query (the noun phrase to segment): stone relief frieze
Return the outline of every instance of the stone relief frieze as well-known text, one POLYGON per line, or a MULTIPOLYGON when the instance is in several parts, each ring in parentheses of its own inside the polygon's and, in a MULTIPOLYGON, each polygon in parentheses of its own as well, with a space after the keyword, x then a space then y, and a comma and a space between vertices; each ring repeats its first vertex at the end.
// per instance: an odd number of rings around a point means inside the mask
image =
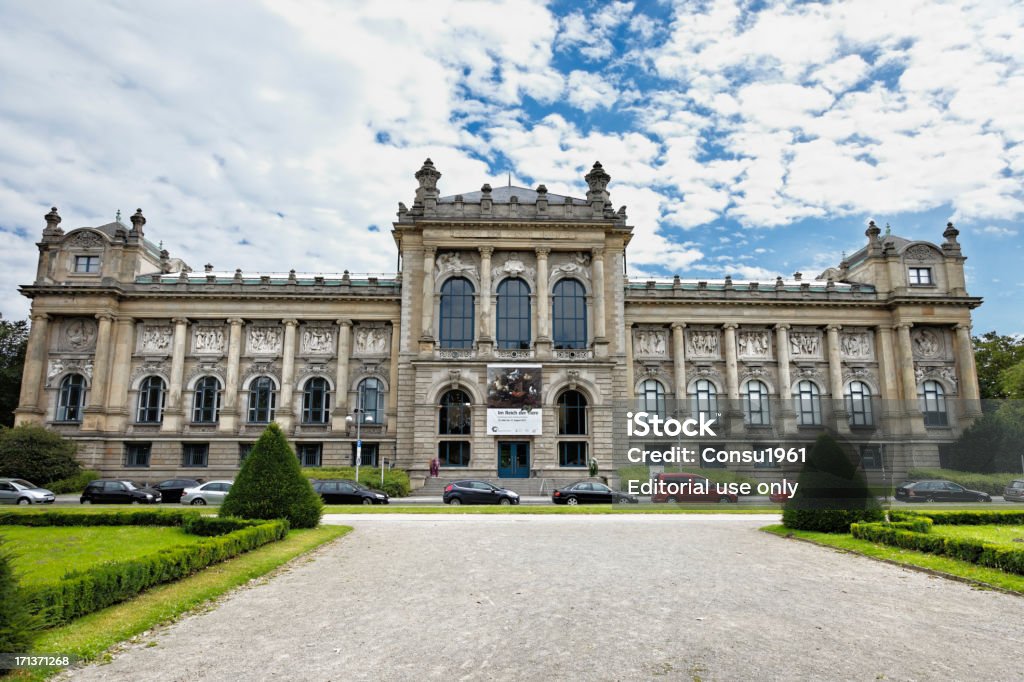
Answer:
POLYGON ((329 374, 327 363, 310 363, 301 367, 297 373, 298 385, 302 386, 307 379, 314 377, 323 377, 329 374))
POLYGON ((805 379, 816 380, 820 384, 824 382, 824 375, 822 371, 816 367, 810 366, 805 367, 798 367, 793 373, 794 379, 798 380, 805 379))
POLYGON ((196 326, 193 331, 193 348, 196 353, 221 353, 225 352, 226 346, 226 335, 224 329, 219 327, 196 326))
POLYGON ((841 356, 846 359, 868 360, 873 359, 874 354, 871 331, 850 331, 844 330, 840 332, 839 343, 841 356))
POLYGON ((173 341, 173 329, 169 326, 154 326, 146 325, 140 337, 139 344, 139 349, 141 353, 163 354, 170 353, 173 341))
POLYGON ((911 331, 911 343, 914 357, 923 358, 935 358, 942 355, 943 348, 942 337, 940 333, 933 329, 929 328, 916 328, 911 331))
POLYGON ((767 330, 739 330, 736 335, 736 339, 738 354, 740 358, 769 358, 771 350, 771 333, 767 330))
POLYGON ((91 382, 93 371, 93 361, 90 359, 83 360, 57 359, 49 360, 47 372, 47 381, 51 386, 53 380, 63 375, 75 373, 83 375, 91 382))
POLYGON ((133 384, 144 376, 155 375, 166 377, 168 373, 168 363, 161 361, 152 361, 148 362, 144 362, 135 368, 131 375, 131 383, 133 384))
POLYGON ((864 381, 870 383, 876 383, 877 378, 874 372, 867 368, 863 367, 846 367, 843 372, 842 375, 844 383, 851 381, 864 381))
POLYGON ((720 356, 720 351, 719 330, 715 329, 693 329, 687 331, 687 357, 701 357, 716 358, 720 356))
POLYGON ((667 357, 667 332, 663 329, 645 329, 641 328, 634 330, 633 348, 635 357, 667 357))
POLYGON ((333 354, 334 350, 334 336, 335 332, 332 328, 319 326, 307 326, 302 329, 300 340, 300 354, 309 355, 333 354))
POLYGON ((717 379, 721 380, 722 374, 719 370, 711 366, 701 365, 702 366, 697 366, 692 370, 691 374, 698 377, 710 379, 717 379))
POLYGON ((590 275, 590 266, 591 262, 590 255, 584 252, 574 252, 574 253, 557 256, 564 261, 553 263, 551 267, 551 278, 563 276, 570 277, 579 277, 589 279, 590 275))
POLYGON ((922 261, 933 260, 936 256, 936 252, 929 246, 922 244, 918 244, 910 247, 904 252, 904 258, 908 260, 922 261))
POLYGON ((932 379, 940 379, 944 380, 953 387, 954 391, 958 390, 958 378, 955 369, 950 366, 923 366, 915 363, 914 369, 915 379, 917 383, 932 379))
POLYGON ((383 327, 358 327, 355 332, 354 355, 385 355, 388 353, 389 341, 389 332, 387 328, 383 327))
POLYGON ((821 358, 821 337, 820 332, 814 331, 794 331, 789 334, 790 354, 793 359, 817 358, 821 358))
POLYGON ((500 281, 506 278, 513 277, 520 277, 531 283, 535 282, 536 269, 525 262, 520 254, 513 252, 506 254, 504 263, 500 265, 493 267, 491 273, 493 286, 497 286, 500 281))
POLYGON ((748 366, 743 368, 739 375, 741 382, 744 382, 751 379, 765 379, 774 380, 774 373, 768 369, 762 366, 748 366))
POLYGON ((440 278, 448 274, 460 275, 465 274, 475 275, 477 271, 476 265, 472 263, 467 263, 462 260, 463 256, 457 251, 439 253, 435 260, 436 276, 440 278))
POLYGON ((67 243, 70 247, 85 248, 97 248, 105 246, 103 238, 94 232, 88 231, 82 231, 71 236, 67 243))
POLYGON ((249 328, 247 337, 248 341, 247 348, 250 353, 263 354, 272 354, 281 352, 282 344, 283 330, 279 327, 267 327, 255 326, 249 328))
POLYGON ((280 377, 280 369, 277 364, 269 362, 253 362, 242 372, 241 377, 243 382, 251 377, 266 375, 276 377, 280 377))
POLYGON ((97 324, 95 320, 87 318, 71 318, 63 322, 60 336, 62 349, 74 351, 82 351, 91 350, 95 344, 97 333, 97 324))

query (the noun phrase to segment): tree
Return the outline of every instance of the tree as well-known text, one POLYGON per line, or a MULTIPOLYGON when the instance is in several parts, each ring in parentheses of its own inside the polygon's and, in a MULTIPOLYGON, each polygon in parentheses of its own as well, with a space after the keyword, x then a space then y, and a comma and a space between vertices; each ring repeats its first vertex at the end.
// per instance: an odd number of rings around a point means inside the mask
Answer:
POLYGON ((0 320, 0 426, 13 426, 14 418, 14 411, 18 405, 23 368, 28 340, 29 329, 27 320, 14 321, 0 320))
POLYGON ((81 466, 74 457, 78 447, 74 442, 38 425, 23 424, 17 427, 0 429, 0 476, 22 478, 41 486, 51 482, 77 475, 81 472, 81 466))
POLYGON ((254 519, 288 519, 292 528, 312 528, 319 524, 322 513, 323 503, 308 480, 302 474, 298 459, 279 426, 272 422, 256 442, 243 464, 230 491, 221 506, 220 515, 254 519))
POLYGON ((783 513, 783 524, 791 528, 821 532, 844 533, 849 531, 850 523, 882 520, 883 516, 877 501, 857 464, 830 433, 823 433, 818 438, 808 454, 800 474, 796 491, 786 504, 783 513))
POLYGON ((973 342, 981 399, 1001 399, 1011 397, 1005 390, 1000 374, 1012 367, 1024 362, 1024 337, 999 335, 994 331, 989 331, 979 337, 974 337, 973 342))

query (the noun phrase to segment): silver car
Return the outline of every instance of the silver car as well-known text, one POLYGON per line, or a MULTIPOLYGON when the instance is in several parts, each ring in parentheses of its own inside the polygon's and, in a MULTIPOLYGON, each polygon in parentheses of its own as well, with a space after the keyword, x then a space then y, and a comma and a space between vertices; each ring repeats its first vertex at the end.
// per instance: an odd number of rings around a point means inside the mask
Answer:
POLYGON ((218 505, 223 502, 233 483, 231 480, 216 480, 207 482, 195 488, 186 488, 183 493, 181 499, 182 504, 196 505, 200 506, 209 504, 218 505))
POLYGON ((37 486, 23 479, 9 478, 0 478, 0 504, 16 504, 20 505, 39 504, 53 504, 56 496, 51 491, 37 486))
POLYGON ((1018 479, 1013 481, 1005 487, 1003 495, 1005 501, 1011 502, 1024 502, 1024 479, 1018 479))

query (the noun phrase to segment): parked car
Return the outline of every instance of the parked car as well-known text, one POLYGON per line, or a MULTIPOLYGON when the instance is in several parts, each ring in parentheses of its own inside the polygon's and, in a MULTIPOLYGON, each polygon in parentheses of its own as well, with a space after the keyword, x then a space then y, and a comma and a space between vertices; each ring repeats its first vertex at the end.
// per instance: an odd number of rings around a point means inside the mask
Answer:
POLYGON ((55 494, 49 490, 39 487, 23 479, 11 478, 0 478, 0 504, 16 504, 20 505, 39 504, 54 504, 55 494))
POLYGON ((709 502, 734 503, 738 502, 738 496, 734 493, 717 493, 716 484, 705 477, 697 474, 685 473, 658 473, 654 480, 655 484, 655 491, 650 500, 655 503, 676 502, 709 502))
POLYGON ((991 502, 991 496, 987 493, 981 491, 969 490, 958 484, 947 480, 922 480, 924 481, 908 482, 903 484, 896 489, 895 498, 902 501, 911 502, 991 502))
POLYGON ((638 499, 631 495, 618 491, 613 490, 603 483, 590 481, 580 481, 555 490, 552 494, 552 501, 556 504, 566 504, 570 505, 604 503, 637 503, 638 499))
POLYGON ((162 502, 167 503, 179 503, 185 489, 197 487, 201 485, 200 481, 192 479, 170 479, 157 483, 152 487, 161 492, 162 502))
POLYGON ((443 503, 452 505, 469 504, 487 504, 518 505, 521 498, 517 492, 504 488, 496 486, 488 482, 475 480, 461 480, 450 483, 445 487, 443 495, 443 503))
POLYGON ((161 502, 161 493, 156 489, 139 485, 131 481, 127 480, 99 479, 89 483, 80 497, 80 504, 98 503, 109 504, 151 504, 161 502))
POLYGON ((315 491, 319 494, 325 503, 332 504, 389 504, 389 497, 386 493, 368 488, 353 480, 317 480, 311 482, 315 491))
POLYGON ((1003 495, 1005 500, 1009 502, 1024 502, 1024 479, 1018 479, 1013 481, 1005 487, 1003 495))
POLYGON ((202 484, 197 487, 185 489, 180 500, 181 504, 186 504, 200 506, 209 504, 218 505, 223 502, 233 483, 231 480, 214 480, 202 484))

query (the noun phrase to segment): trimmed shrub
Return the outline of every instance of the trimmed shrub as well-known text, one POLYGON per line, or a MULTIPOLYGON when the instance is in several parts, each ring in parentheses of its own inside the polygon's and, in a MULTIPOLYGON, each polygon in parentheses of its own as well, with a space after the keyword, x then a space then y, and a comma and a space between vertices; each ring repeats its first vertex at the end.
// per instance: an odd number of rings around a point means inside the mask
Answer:
POLYGON ((185 519, 181 529, 186 533, 199 536, 210 537, 224 535, 241 529, 259 525, 264 522, 257 520, 249 520, 232 517, 217 517, 205 515, 195 515, 185 519))
POLYGON ((77 493, 82 492, 89 483, 100 478, 99 472, 92 470, 83 470, 79 474, 66 478, 50 482, 44 486, 56 494, 77 493))
POLYGON ((951 481, 970 489, 990 493, 988 494, 1002 496, 1005 487, 1012 481, 1023 476, 1018 473, 996 473, 984 474, 936 468, 915 468, 908 471, 908 478, 917 480, 932 479, 943 479, 951 481))
MULTIPOLYGON (((689 473, 706 478, 713 483, 747 483, 756 488, 757 480, 727 469, 706 469, 668 465, 664 467, 664 473, 689 473)), ((653 478, 648 465, 631 465, 618 467, 617 472, 620 478, 620 490, 626 491, 630 480, 645 482, 653 478)))
POLYGON ((77 446, 73 441, 64 438, 58 434, 36 425, 24 424, 18 427, 0 429, 0 477, 22 478, 38 485, 45 486, 51 482, 78 475, 82 468, 75 458, 77 446))
POLYGON ((786 502, 783 512, 783 522, 786 527, 819 532, 842 533, 848 532, 852 523, 883 520, 883 514, 861 471, 853 460, 830 434, 824 433, 818 437, 809 453, 799 476, 797 489, 792 498, 786 502))
MULTIPOLYGON (((408 473, 401 469, 384 469, 384 482, 382 486, 380 469, 373 467, 360 467, 359 476, 359 482, 366 487, 387 493, 391 497, 405 497, 409 495, 411 488, 408 473)), ((317 468, 309 467, 300 469, 302 473, 307 479, 324 480, 355 480, 355 467, 329 467, 317 468)))
POLYGON ((0 605, 0 653, 24 653, 30 651, 36 634, 42 623, 39 617, 31 613, 28 596, 19 583, 12 567, 13 560, 12 553, 4 544, 3 538, 0 536, 0 605))
POLYGON ((200 516, 199 512, 183 509, 177 509, 166 511, 123 511, 77 512, 53 510, 22 512, 8 512, 0 513, 0 525, 37 526, 182 526, 186 520, 200 516))
POLYGON ((318 526, 324 505, 307 478, 302 475, 297 457, 278 425, 272 422, 264 431, 246 458, 219 512, 221 517, 234 516, 246 519, 287 519, 293 528, 310 528, 318 526))
POLYGON ((1008 510, 980 511, 940 511, 918 512, 899 510, 891 510, 890 519, 902 521, 909 521, 919 518, 930 518, 935 525, 1024 525, 1024 511, 1008 510))

